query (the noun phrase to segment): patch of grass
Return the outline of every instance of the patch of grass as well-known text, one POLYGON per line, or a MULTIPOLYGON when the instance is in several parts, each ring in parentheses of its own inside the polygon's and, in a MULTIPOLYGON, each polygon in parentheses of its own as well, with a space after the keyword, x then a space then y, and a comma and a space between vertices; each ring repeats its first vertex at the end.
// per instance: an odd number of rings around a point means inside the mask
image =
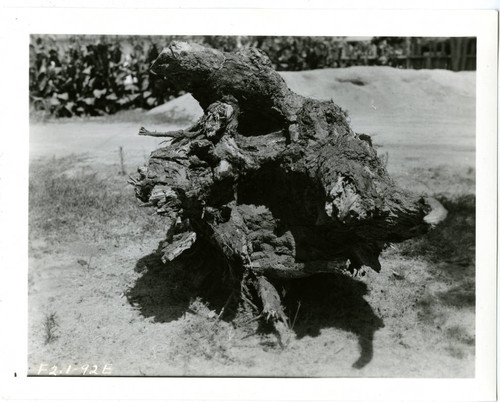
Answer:
POLYGON ((209 308, 207 303, 205 303, 199 298, 197 298, 189 304, 189 309, 193 314, 187 314, 182 326, 179 340, 175 346, 175 353, 179 356, 185 355, 189 359, 195 357, 201 357, 205 359, 212 360, 233 361, 230 351, 235 335, 235 330, 226 322, 219 320, 217 313, 209 308))
POLYGON ((449 355, 457 359, 464 359, 465 356, 465 352, 460 348, 453 345, 450 345, 445 348, 445 349, 449 355))
POLYGON ((70 225, 73 229, 83 223, 107 223, 113 215, 113 210, 119 208, 124 199, 115 193, 111 192, 109 184, 98 177, 96 172, 82 173, 70 176, 63 173, 70 168, 70 157, 32 166, 30 174, 30 201, 30 212, 36 212, 39 219, 35 219, 34 224, 44 231, 61 230, 70 225))
POLYGON ((424 295, 418 302, 416 306, 418 310, 417 316, 419 321, 425 324, 430 327, 440 329, 446 322, 446 313, 436 301, 432 295, 424 295))
POLYGON ((455 325, 450 327, 446 330, 446 334, 448 338, 470 346, 474 346, 475 342, 475 337, 467 332, 462 326, 455 325))
POLYGON ((475 307, 475 282, 473 278, 464 277, 464 280, 460 281, 456 284, 445 291, 437 294, 437 296, 444 305, 458 307, 456 308, 475 307))
POLYGON ((417 304, 418 312, 418 317, 421 322, 438 329, 444 326, 450 311, 462 311, 474 309, 475 305, 475 198, 473 194, 458 196, 452 200, 445 198, 439 200, 448 211, 448 217, 435 228, 424 235, 399 244, 396 248, 402 256, 409 261, 418 260, 426 262, 426 272, 429 276, 427 280, 430 286, 422 295, 417 304))
POLYGON ((44 337, 44 342, 46 345, 54 341, 59 337, 56 333, 57 329, 59 326, 57 315, 55 312, 50 313, 46 313, 43 321, 44 337))
POLYGON ((131 186, 126 185, 126 180, 110 167, 108 172, 100 168, 100 174, 91 165, 75 170, 75 166, 82 163, 74 156, 33 163, 30 167, 29 194, 29 214, 30 234, 54 240, 68 239, 91 240, 115 239, 121 236, 128 238, 143 238, 144 232, 164 229, 162 218, 157 216, 151 217, 154 213, 151 209, 139 208, 131 186))
POLYGON ((400 186, 413 192, 431 195, 437 198, 452 200, 457 200, 469 194, 475 194, 476 171, 472 166, 456 167, 442 165, 428 168, 422 167, 413 169, 409 172, 405 172, 398 174, 393 174, 394 178, 400 186))
POLYGON ((448 217, 435 228, 423 236, 409 240, 399 245, 400 252, 403 256, 410 257, 423 257, 433 263, 448 262, 464 266, 475 263, 475 196, 471 194, 461 196, 454 200, 444 198, 438 199, 448 211, 448 217))

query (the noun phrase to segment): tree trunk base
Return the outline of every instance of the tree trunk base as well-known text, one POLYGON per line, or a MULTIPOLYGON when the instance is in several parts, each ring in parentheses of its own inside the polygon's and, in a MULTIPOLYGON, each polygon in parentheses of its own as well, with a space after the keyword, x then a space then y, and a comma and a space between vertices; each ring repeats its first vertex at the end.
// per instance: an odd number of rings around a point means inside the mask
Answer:
POLYGON ((159 214, 168 215, 172 220, 161 250, 163 262, 169 262, 191 251, 201 259, 206 255, 217 255, 221 266, 204 266, 193 273, 193 280, 202 282, 214 271, 221 274, 215 277, 238 287, 241 301, 257 307, 257 315, 273 324, 283 345, 289 337, 289 320, 282 305, 281 296, 273 282, 327 273, 351 274, 366 266, 380 272, 379 254, 386 246, 424 233, 445 218, 446 212, 437 201, 406 192, 391 180, 368 135, 354 133, 349 125, 346 113, 332 101, 321 101, 305 98, 290 91, 281 77, 272 69, 266 56, 253 48, 230 54, 196 45, 175 43, 162 52, 151 70, 173 81, 192 93, 206 113, 189 129, 163 133, 141 129, 139 134, 168 137, 170 142, 152 153, 147 166, 138 170, 139 176, 131 178, 137 197, 147 205, 154 206, 159 214))

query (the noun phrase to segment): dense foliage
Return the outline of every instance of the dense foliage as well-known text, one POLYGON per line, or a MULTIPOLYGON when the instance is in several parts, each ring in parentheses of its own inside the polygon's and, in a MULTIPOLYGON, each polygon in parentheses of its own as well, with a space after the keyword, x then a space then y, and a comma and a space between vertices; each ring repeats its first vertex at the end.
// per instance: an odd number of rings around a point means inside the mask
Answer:
POLYGON ((159 54, 155 45, 145 46, 141 40, 131 44, 131 52, 125 53, 118 39, 103 38, 91 43, 86 43, 79 37, 70 37, 64 47, 53 37, 39 37, 31 40, 30 49, 30 99, 34 108, 47 110, 57 116, 88 115, 99 115, 113 113, 121 109, 141 107, 149 108, 162 103, 175 93, 167 84, 150 73, 148 67, 159 54))
POLYGON ((30 104, 33 110, 42 110, 58 117, 71 116, 112 114, 119 110, 137 108, 149 109, 179 95, 179 91, 149 72, 149 67, 161 49, 174 39, 193 41, 221 50, 230 51, 247 47, 256 47, 266 52, 277 71, 296 71, 332 67, 345 67, 353 65, 389 65, 401 67, 401 57, 407 46, 404 38, 374 38, 362 41, 349 41, 345 38, 335 37, 208 36, 128 36, 62 35, 56 36, 32 35, 30 46, 30 67, 29 76, 30 104))

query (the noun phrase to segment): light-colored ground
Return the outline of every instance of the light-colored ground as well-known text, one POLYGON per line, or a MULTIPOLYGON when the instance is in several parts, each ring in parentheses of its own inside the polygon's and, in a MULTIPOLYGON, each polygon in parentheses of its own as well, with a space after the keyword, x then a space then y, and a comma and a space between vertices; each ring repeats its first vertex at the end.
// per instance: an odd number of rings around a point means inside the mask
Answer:
MULTIPOLYGON (((353 67, 345 69, 332 69, 282 73, 291 90, 316 99, 332 99, 349 113, 353 130, 371 135, 381 154, 389 153, 389 171, 394 172, 404 172, 416 167, 445 165, 462 168, 475 165, 475 72, 458 73, 442 70, 397 70, 387 67, 368 68, 364 67, 353 67)), ((146 125, 149 130, 160 130, 181 128, 187 126, 182 118, 191 119, 202 114, 202 110, 189 94, 142 116, 139 112, 125 112, 119 117, 58 121, 51 124, 33 124, 30 130, 30 154, 32 158, 47 156, 63 156, 72 153, 87 153, 93 159, 107 163, 116 163, 118 156, 118 148, 123 145, 129 164, 136 164, 145 160, 149 154, 161 141, 156 138, 136 136, 140 125, 146 125), (177 122, 172 125, 172 116, 177 122)))
MULTIPOLYGON (((137 207, 125 177, 119 175, 119 147, 123 147, 126 172, 132 173, 158 145, 161 140, 136 135, 140 126, 161 130, 185 127, 200 111, 187 95, 153 114, 136 111, 106 118, 47 121, 33 120, 30 129, 30 258, 29 281, 29 374, 38 374, 41 363, 74 374, 82 374, 81 366, 111 364, 114 375, 212 375, 458 377, 474 375, 474 208, 462 196, 475 194, 475 74, 470 72, 419 71, 358 67, 283 74, 290 87, 300 94, 325 99, 331 99, 349 111, 353 130, 371 135, 380 155, 388 159, 388 168, 400 185, 417 191, 445 197, 451 212, 449 221, 432 235, 388 249, 383 255, 381 274, 368 272, 366 276, 346 285, 353 295, 348 306, 326 306, 339 312, 329 316, 323 310, 307 310, 306 302, 298 312, 295 329, 297 336, 284 351, 275 345, 270 337, 254 334, 246 337, 243 329, 215 320, 209 310, 189 311, 189 295, 174 298, 176 283, 170 275, 135 269, 138 262, 152 252, 161 238, 163 228, 151 212, 137 207), (75 192, 81 183, 102 186, 115 204, 109 211, 99 205, 97 196, 86 201, 89 209, 103 215, 71 219, 77 212, 68 212, 67 199, 78 205, 78 196, 44 198, 44 185, 56 192, 75 192), (55 340, 45 344, 47 317, 56 314, 55 340), (361 370, 351 367, 369 348, 373 347, 373 357, 361 370)), ((49 374, 45 365, 41 374, 49 374)))

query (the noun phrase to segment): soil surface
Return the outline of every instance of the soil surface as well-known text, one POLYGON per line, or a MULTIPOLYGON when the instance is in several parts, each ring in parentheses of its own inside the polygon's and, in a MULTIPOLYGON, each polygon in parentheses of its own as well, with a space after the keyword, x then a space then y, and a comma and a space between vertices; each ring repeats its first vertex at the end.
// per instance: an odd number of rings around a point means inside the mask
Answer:
POLYGON ((148 208, 139 208, 124 173, 132 173, 160 143, 161 139, 137 136, 140 125, 152 130, 186 128, 202 111, 189 94, 147 113, 139 110, 101 118, 54 120, 33 115, 30 128, 29 374, 49 374, 54 367, 58 375, 101 374, 106 366, 113 375, 343 376, 352 377, 468 377, 474 376, 475 331, 475 73, 434 70, 400 70, 383 67, 354 67, 350 68, 282 73, 290 88, 305 96, 332 100, 348 111, 354 131, 369 134, 391 173, 401 186, 439 198, 450 212, 446 221, 428 235, 387 248, 381 257, 382 271, 378 274, 369 270, 362 277, 314 277, 303 282, 287 301, 287 310, 294 336, 286 348, 279 347, 274 336, 253 322, 235 324, 217 319, 222 305, 216 298, 201 297, 174 267, 161 265, 154 253, 166 227, 148 208), (122 147, 123 167, 118 148, 122 147))

